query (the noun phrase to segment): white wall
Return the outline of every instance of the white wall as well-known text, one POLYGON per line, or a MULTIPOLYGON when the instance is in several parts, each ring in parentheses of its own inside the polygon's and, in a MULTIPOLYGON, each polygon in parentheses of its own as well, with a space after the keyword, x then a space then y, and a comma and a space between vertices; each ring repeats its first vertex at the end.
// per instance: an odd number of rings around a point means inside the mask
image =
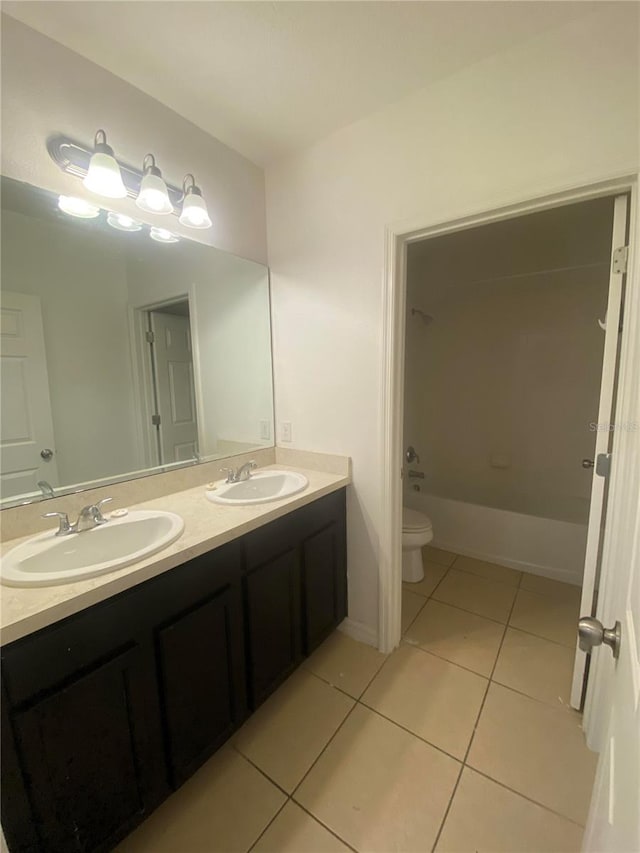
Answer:
POLYGON ((606 178, 613 173, 632 173, 638 170, 638 10, 635 4, 606 4, 593 14, 481 63, 338 132, 305 151, 267 169, 267 209, 269 252, 274 298, 276 405, 279 420, 292 421, 295 447, 352 455, 355 484, 348 504, 350 618, 377 632, 378 529, 382 511, 381 440, 382 286, 386 224, 419 220, 425 225, 606 178))
MULTIPOLYGON (((186 172, 194 173, 208 204, 214 228, 198 234, 197 239, 238 255, 264 263, 266 258, 264 175, 260 168, 157 101, 105 70, 13 19, 2 15, 2 174, 54 191, 91 198, 78 179, 61 172, 48 155, 45 142, 51 135, 64 134, 90 146, 97 128, 105 128, 110 142, 120 160, 141 167, 143 156, 150 151, 154 154, 166 180, 179 186, 186 172)), ((130 198, 109 204, 112 209, 140 218, 141 213, 130 198)), ((174 216, 168 226, 166 217, 150 217, 146 219, 194 238, 194 230, 182 228, 174 216)))
POLYGON ((51 485, 70 485, 135 470, 141 467, 136 451, 127 314, 128 292, 124 257, 106 234, 88 232, 75 222, 65 225, 3 209, 2 216, 2 290, 37 295, 41 302, 59 483, 51 485))

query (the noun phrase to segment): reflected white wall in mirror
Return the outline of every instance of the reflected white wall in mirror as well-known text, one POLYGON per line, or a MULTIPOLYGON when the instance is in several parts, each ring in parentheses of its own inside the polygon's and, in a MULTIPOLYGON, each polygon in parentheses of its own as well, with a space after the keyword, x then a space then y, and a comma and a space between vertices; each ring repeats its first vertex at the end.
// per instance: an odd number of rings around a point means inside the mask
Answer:
POLYGON ((0 427, 2 504, 15 504, 42 494, 37 482, 46 480, 58 494, 77 487, 158 471, 172 464, 207 460, 273 445, 273 402, 268 268, 187 239, 164 245, 150 239, 148 226, 131 233, 109 227, 105 210, 95 219, 76 219, 59 210, 54 194, 2 177, 2 400, 0 427))

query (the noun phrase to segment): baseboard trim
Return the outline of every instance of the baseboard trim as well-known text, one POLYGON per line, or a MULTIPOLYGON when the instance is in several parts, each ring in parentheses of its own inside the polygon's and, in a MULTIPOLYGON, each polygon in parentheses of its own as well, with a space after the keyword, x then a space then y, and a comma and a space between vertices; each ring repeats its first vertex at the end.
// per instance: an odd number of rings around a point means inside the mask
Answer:
POLYGON ((520 571, 545 577, 581 587, 582 583, 582 576, 564 569, 510 559, 505 557, 459 546, 455 543, 434 539, 430 545, 447 551, 497 564, 520 571))
POLYGON ((378 632, 366 624, 351 619, 346 617, 338 627, 338 629, 356 641, 362 642, 378 649, 378 632))

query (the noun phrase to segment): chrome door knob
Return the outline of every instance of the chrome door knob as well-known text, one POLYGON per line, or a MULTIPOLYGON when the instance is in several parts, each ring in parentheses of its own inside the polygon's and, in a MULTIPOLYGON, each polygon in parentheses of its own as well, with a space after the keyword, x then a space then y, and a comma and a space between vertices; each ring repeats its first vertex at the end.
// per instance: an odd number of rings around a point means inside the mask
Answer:
POLYGON ((617 659, 619 655, 621 639, 621 624, 617 620, 612 629, 605 629, 602 624, 598 619, 591 617, 583 617, 579 619, 578 626, 579 646, 582 651, 589 652, 595 647, 604 644, 609 646, 612 650, 614 658, 617 659))
POLYGON ((593 468, 594 466, 594 461, 586 458, 582 460, 582 467, 586 469, 593 468))
POLYGON ((41 458, 46 461, 48 461, 52 459, 53 455, 54 455, 52 450, 48 448, 44 448, 40 453, 41 458))
POLYGON ((415 462, 419 464, 420 460, 419 456, 414 447, 409 445, 405 452, 405 458, 408 463, 415 462))

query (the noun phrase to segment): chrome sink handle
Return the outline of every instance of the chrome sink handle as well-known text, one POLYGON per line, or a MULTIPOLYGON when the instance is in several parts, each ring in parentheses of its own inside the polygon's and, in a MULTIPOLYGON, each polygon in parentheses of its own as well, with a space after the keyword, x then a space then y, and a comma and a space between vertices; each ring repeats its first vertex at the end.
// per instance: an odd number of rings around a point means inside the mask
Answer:
POLYGON ((236 471, 232 468, 228 468, 224 467, 219 469, 222 473, 227 474, 225 482, 228 483, 233 483, 237 481, 237 476, 236 471))
POLYGON ((47 512, 40 517, 45 518, 59 518, 59 526, 55 535, 60 536, 67 535, 75 531, 69 521, 67 513, 63 512, 47 512))
POLYGON ((101 507, 105 504, 113 501, 113 498, 107 497, 96 503, 93 507, 93 517, 96 524, 102 524, 106 523, 110 520, 104 517, 101 511, 101 507))
POLYGON ((76 523, 73 527, 78 533, 87 530, 92 529, 96 526, 106 523, 109 520, 103 517, 101 510, 102 505, 113 500, 112 498, 108 497, 96 503, 83 507, 80 512, 76 523))

